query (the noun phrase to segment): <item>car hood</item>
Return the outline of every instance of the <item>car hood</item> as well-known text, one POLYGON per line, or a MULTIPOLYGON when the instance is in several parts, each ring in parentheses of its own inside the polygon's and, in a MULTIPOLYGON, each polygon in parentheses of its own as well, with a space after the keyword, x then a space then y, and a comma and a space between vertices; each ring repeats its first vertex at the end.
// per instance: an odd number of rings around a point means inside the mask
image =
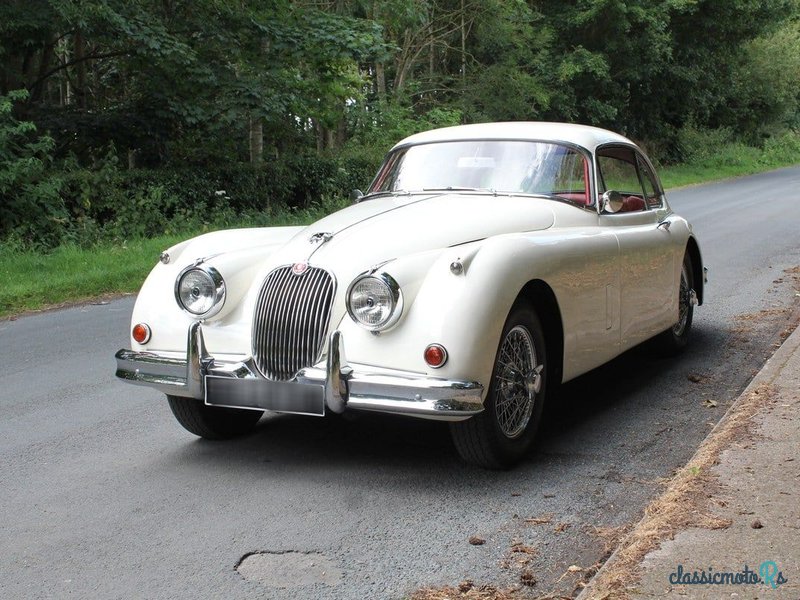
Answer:
POLYGON ((376 198, 351 206, 318 221, 296 234, 279 252, 278 261, 293 262, 307 260, 314 264, 376 264, 409 254, 453 246, 507 233, 547 229, 553 225, 555 218, 548 199, 518 196, 496 196, 484 194, 438 194, 434 195, 393 196, 376 198))

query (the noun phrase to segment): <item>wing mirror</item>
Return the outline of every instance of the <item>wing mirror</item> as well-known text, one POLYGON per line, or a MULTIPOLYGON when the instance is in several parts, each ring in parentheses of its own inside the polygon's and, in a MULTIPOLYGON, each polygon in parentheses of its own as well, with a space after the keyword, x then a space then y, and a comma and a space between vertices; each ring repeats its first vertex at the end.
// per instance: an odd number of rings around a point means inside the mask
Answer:
POLYGON ((617 213, 623 208, 623 200, 622 195, 617 191, 609 190, 601 195, 601 204, 603 212, 612 213, 617 213))
POLYGON ((357 203, 364 197, 364 193, 359 189, 355 189, 351 191, 350 197, 353 202, 353 203, 357 203))

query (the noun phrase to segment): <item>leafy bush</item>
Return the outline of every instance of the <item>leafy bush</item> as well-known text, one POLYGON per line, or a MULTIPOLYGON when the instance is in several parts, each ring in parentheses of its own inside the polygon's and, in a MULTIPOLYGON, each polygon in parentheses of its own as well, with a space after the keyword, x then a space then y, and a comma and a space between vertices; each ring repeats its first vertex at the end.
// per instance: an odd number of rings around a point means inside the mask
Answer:
POLYGON ((24 240, 40 239, 45 245, 56 245, 62 241, 63 225, 69 218, 61 196, 62 180, 50 168, 54 143, 50 137, 37 135, 35 124, 18 120, 13 116, 13 104, 27 98, 27 90, 15 90, 4 96, 0 96, 0 236, 4 237, 14 233, 17 238, 24 240))
POLYGON ((211 169, 189 168, 120 170, 113 145, 101 156, 94 159, 92 168, 81 168, 76 159, 67 159, 55 168, 46 156, 39 158, 34 154, 50 148, 48 139, 23 147, 32 156, 4 160, 0 165, 0 192, 4 197, 0 239, 13 237, 23 247, 49 249, 68 242, 85 248, 101 240, 127 240, 185 231, 197 231, 243 223, 262 225, 278 220, 297 221, 320 215, 322 210, 340 206, 354 188, 366 188, 379 161, 367 155, 342 157, 292 156, 260 165, 230 164, 211 169), (20 188, 27 191, 23 194, 10 193, 20 188))

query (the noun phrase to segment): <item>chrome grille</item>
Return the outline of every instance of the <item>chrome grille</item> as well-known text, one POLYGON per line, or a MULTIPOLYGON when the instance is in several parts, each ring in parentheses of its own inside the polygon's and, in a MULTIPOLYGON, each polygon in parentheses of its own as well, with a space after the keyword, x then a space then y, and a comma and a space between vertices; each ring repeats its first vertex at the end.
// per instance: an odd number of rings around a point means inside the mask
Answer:
POLYGON ((321 355, 328 325, 335 286, 332 276, 322 269, 310 267, 302 274, 295 274, 291 266, 284 266, 274 270, 267 275, 256 303, 253 332, 253 354, 256 365, 264 376, 273 380, 290 380, 299 369, 313 365, 321 355))

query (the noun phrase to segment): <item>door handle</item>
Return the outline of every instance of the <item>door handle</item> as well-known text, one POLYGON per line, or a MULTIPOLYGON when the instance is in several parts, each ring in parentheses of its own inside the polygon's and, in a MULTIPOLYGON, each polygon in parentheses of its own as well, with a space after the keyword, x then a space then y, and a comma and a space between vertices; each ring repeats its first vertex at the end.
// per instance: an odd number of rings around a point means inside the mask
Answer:
POLYGON ((670 221, 665 220, 665 221, 660 222, 657 226, 657 228, 662 230, 665 231, 669 231, 671 225, 670 221))

